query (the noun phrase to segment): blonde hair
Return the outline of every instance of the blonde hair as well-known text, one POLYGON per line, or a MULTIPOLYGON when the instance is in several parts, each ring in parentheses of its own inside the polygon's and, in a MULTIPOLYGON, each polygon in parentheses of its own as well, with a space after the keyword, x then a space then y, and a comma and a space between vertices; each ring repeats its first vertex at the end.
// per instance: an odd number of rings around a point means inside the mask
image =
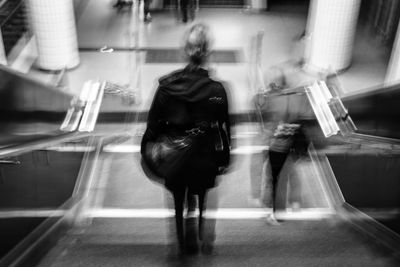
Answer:
POLYGON ((205 63, 210 53, 211 38, 210 37, 209 27, 206 24, 199 23, 192 26, 187 32, 184 39, 184 52, 189 62, 192 67, 196 68, 205 63))

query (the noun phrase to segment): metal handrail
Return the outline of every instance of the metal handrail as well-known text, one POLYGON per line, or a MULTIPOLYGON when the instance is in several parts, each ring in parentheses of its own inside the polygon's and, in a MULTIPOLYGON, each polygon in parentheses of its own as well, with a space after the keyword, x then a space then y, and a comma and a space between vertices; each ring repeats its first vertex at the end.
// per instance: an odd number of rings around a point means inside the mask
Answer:
POLYGON ((86 133, 74 132, 69 133, 57 132, 59 134, 56 136, 46 137, 38 139, 34 141, 24 142, 26 143, 15 145, 10 147, 0 148, 0 158, 14 157, 30 151, 42 149, 56 144, 86 137, 90 136, 90 133, 86 133))
POLYGON ((44 221, 0 260, 0 266, 25 266, 30 259, 36 257, 38 253, 43 253, 51 247, 61 235, 77 222, 84 206, 88 200, 88 193, 91 189, 92 179, 94 179, 94 171, 100 153, 101 143, 92 139, 88 144, 89 146, 96 145, 95 151, 90 151, 86 152, 78 175, 76 184, 71 196, 65 203, 56 210, 44 221))
MULTIPOLYGON (((345 142, 348 144, 356 144, 361 146, 365 146, 366 148, 373 149, 381 151, 391 151, 396 153, 400 152, 400 140, 398 139, 370 135, 358 133, 356 128, 352 127, 347 128, 345 132, 342 126, 341 129, 340 133, 342 134, 343 140, 345 142)), ((287 95, 294 94, 301 94, 306 92, 305 86, 302 86, 293 88, 285 89, 278 91, 273 91, 265 92, 264 95, 273 96, 287 95)), ((336 119, 343 120, 338 125, 341 126, 349 120, 351 120, 351 116, 346 116, 345 118, 341 117, 336 119)), ((393 87, 390 88, 393 89, 393 87)))

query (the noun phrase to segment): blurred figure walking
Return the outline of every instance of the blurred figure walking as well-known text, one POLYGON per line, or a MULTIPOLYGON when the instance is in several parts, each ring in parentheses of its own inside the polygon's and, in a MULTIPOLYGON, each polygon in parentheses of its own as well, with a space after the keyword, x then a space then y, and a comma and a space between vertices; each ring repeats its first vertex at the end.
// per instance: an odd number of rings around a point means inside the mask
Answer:
POLYGON ((142 0, 138 0, 138 4, 139 8, 140 6, 141 1, 143 1, 143 20, 146 24, 147 23, 151 22, 152 18, 150 12, 150 5, 152 1, 153 0, 142 0))
POLYGON ((186 23, 191 20, 193 21, 195 18, 195 9, 196 7, 195 0, 176 0, 176 6, 178 10, 180 7, 180 12, 181 16, 179 16, 179 12, 177 12, 178 20, 182 19, 182 23, 186 23))
MULTIPOLYGON (((147 23, 151 22, 152 18, 150 12, 150 5, 152 1, 152 0, 138 0, 138 6, 139 8, 142 1, 143 1, 143 20, 146 24, 147 23)), ((120 10, 125 7, 127 7, 131 8, 133 5, 133 0, 126 0, 128 1, 122 0, 117 0, 117 2, 112 6, 117 9, 120 10)))
MULTIPOLYGON (((288 91, 288 90, 311 84, 317 79, 302 73, 297 61, 285 64, 269 72, 268 79, 264 78, 269 87, 267 91, 258 93, 254 98, 253 102, 260 125, 260 141, 264 142, 269 148, 267 152, 262 155, 255 155, 252 161, 251 179, 252 185, 252 195, 250 199, 254 205, 272 205, 272 213, 267 216, 267 223, 271 225, 280 225, 275 216, 277 209, 277 198, 278 180, 289 154, 291 154, 295 162, 306 154, 309 141, 305 133, 307 128, 315 119, 310 105, 304 92, 298 91, 288 91), (259 157, 265 157, 266 163, 263 170, 265 172, 263 175, 267 181, 257 182, 258 178, 261 174, 261 169, 263 160, 259 157), (271 192, 270 196, 264 193, 271 192), (258 170, 255 164, 258 164, 258 170), (259 188, 261 183, 262 189, 259 188)), ((288 180, 291 186, 295 184, 288 180)), ((294 193, 298 188, 292 190, 294 193)))
POLYGON ((215 219, 204 218, 203 214, 207 205, 207 191, 216 186, 216 177, 229 162, 230 122, 228 112, 228 100, 226 90, 222 84, 210 78, 208 72, 205 68, 210 51, 210 35, 208 27, 202 24, 196 24, 189 29, 184 38, 184 50, 188 63, 186 67, 171 73, 161 78, 149 112, 146 132, 143 137, 141 146, 142 158, 157 168, 169 160, 176 166, 171 170, 170 166, 166 166, 158 176, 163 176, 166 188, 172 192, 174 199, 176 232, 180 253, 196 254, 199 249, 199 241, 204 254, 212 253, 215 236, 215 219), (160 157, 160 153, 169 153, 172 149, 166 149, 164 143, 156 149, 151 145, 156 142, 160 136, 165 136, 176 141, 178 159, 173 161, 169 158, 164 157, 155 163, 151 154, 157 150, 155 157, 160 157), (226 142, 222 145, 229 150, 224 150, 228 158, 223 164, 220 163, 216 145, 217 139, 216 131, 226 133, 226 142), (199 218, 195 218, 195 210, 198 202, 199 218), (187 206, 187 214, 183 214, 187 206), (183 155, 179 155, 179 149, 183 155), (195 225, 198 220, 198 227, 195 225))
POLYGON ((120 10, 125 7, 129 7, 129 8, 133 6, 133 0, 127 0, 129 1, 121 0, 117 0, 115 4, 114 3, 113 8, 118 8, 116 9, 120 10))

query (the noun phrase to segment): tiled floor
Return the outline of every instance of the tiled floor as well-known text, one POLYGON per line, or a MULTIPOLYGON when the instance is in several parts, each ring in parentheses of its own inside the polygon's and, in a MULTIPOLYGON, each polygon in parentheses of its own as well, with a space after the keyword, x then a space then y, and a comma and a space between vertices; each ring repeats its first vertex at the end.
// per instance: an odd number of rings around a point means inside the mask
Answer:
MULTIPOLYGON (((153 21, 149 24, 145 24, 141 21, 136 8, 128 9, 118 12, 112 8, 113 0, 90 0, 82 11, 77 23, 77 30, 79 46, 82 50, 80 54, 81 63, 76 69, 68 71, 68 81, 70 85, 70 92, 78 94, 84 81, 91 79, 107 80, 124 85, 128 85, 141 96, 141 103, 148 103, 154 91, 159 77, 175 69, 183 66, 183 64, 145 64, 145 52, 135 52, 134 49, 159 48, 157 49, 179 48, 184 31, 188 26, 177 21, 173 11, 153 12, 153 21), (102 47, 116 49, 111 53, 99 53, 102 47)), ((307 10, 301 7, 294 9, 283 5, 282 8, 276 7, 267 12, 253 13, 240 9, 200 9, 197 13, 195 22, 204 22, 211 26, 214 37, 214 49, 234 49, 241 52, 243 58, 239 64, 211 64, 217 77, 226 81, 230 84, 235 110, 241 111, 248 108, 250 99, 253 94, 249 73, 251 61, 251 57, 255 52, 251 45, 254 38, 259 32, 263 32, 264 36, 261 48, 261 65, 268 78, 269 69, 274 66, 283 64, 298 57, 306 44, 295 42, 296 38, 304 31, 307 21, 307 10)), ((366 89, 382 85, 385 75, 388 60, 380 46, 371 39, 366 32, 359 27, 355 41, 355 46, 352 64, 347 70, 339 74, 338 80, 345 94, 353 94, 366 89)), ((37 77, 44 80, 46 75, 36 73, 37 77)), ((146 109, 147 105, 135 108, 146 109)))

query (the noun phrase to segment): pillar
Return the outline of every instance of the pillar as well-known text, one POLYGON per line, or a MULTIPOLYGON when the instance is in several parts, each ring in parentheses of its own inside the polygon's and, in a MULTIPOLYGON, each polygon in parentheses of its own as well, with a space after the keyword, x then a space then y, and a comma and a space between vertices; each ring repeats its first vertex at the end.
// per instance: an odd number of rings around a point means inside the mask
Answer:
POLYGON ((76 67, 79 63, 79 56, 75 20, 73 6, 73 0, 28 0, 28 5, 33 33, 35 35, 38 52, 37 67, 46 70, 60 70, 66 68, 68 69, 76 67))
POLYGON ((308 19, 307 30, 308 42, 306 48, 306 61, 309 66, 320 70, 340 71, 349 67, 351 63, 354 38, 357 24, 358 15, 360 7, 360 0, 312 0, 308 19))
POLYGON ((391 55, 386 75, 385 80, 385 85, 389 86, 395 83, 399 83, 400 79, 400 23, 397 30, 397 31, 395 40, 393 46, 391 55))

